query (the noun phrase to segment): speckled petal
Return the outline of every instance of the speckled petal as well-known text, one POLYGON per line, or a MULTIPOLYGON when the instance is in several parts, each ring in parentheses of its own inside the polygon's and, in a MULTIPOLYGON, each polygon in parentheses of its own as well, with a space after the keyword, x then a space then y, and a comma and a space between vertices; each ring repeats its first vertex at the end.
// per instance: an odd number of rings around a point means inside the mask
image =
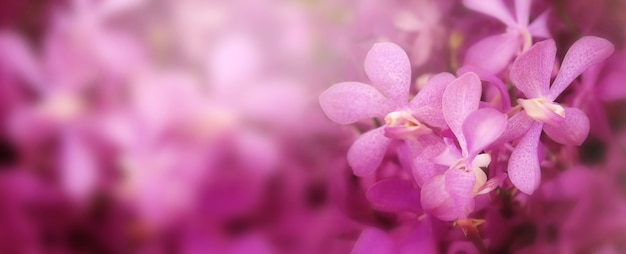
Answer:
POLYGON ((556 99, 571 83, 575 79, 584 71, 591 66, 602 61, 611 55, 614 51, 614 46, 612 43, 605 39, 593 36, 585 36, 574 43, 570 48, 566 54, 559 72, 550 89, 548 98, 552 100, 556 99))
POLYGON ((556 52, 556 46, 554 40, 547 40, 537 43, 533 46, 525 53, 518 57, 512 65, 510 75, 510 77, 516 87, 528 98, 539 98, 546 95, 548 92, 550 82, 550 78, 554 64, 556 52))
POLYGON ((514 185, 522 192, 530 195, 539 187, 541 176, 538 153, 539 139, 543 124, 536 122, 521 140, 511 155, 509 160, 508 169, 509 178, 514 185))
POLYGON ((351 166, 355 175, 360 176, 366 176, 374 173, 381 163, 391 139, 384 136, 384 126, 372 130, 363 134, 353 143, 348 152, 347 157, 349 165, 351 166))
POLYGON ((398 105, 404 105, 408 104, 408 97, 411 79, 411 66, 406 52, 399 46, 393 43, 387 42, 374 44, 368 53, 366 57, 364 65, 365 71, 374 86, 398 105))
POLYGON ((388 99, 372 86, 357 82, 343 82, 334 85, 321 94, 319 99, 322 109, 331 120, 341 124, 349 124, 364 119, 373 117, 382 116, 393 110, 393 105, 388 99))
POLYGON ((551 139, 562 144, 571 145, 581 145, 588 136, 590 128, 590 123, 588 118, 584 112, 579 109, 570 107, 564 107, 565 111, 565 119, 560 124, 556 125, 545 124, 543 129, 551 139))

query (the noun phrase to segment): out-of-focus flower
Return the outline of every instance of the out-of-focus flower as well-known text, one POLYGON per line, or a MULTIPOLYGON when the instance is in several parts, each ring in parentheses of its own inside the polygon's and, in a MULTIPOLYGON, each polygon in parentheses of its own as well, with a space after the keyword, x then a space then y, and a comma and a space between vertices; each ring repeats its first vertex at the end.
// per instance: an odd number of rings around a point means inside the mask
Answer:
POLYGON ((466 0, 462 2, 468 8, 493 17, 497 19, 507 26, 507 30, 505 33, 491 36, 481 40, 468 49, 465 56, 465 66, 472 66, 488 73, 496 74, 502 71, 510 62, 513 57, 519 52, 524 52, 532 46, 532 37, 549 38, 550 34, 547 27, 547 22, 548 12, 544 12, 531 23, 529 22, 530 14, 531 0, 515 0, 515 17, 511 14, 502 0, 466 0))

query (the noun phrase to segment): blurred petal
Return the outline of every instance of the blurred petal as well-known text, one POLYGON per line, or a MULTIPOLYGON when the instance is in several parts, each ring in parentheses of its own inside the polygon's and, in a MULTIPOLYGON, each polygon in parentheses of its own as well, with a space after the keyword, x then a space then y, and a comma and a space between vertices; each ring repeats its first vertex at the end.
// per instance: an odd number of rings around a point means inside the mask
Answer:
POLYGON ((450 168, 445 174, 445 182, 446 188, 451 198, 454 200, 456 213, 456 218, 465 218, 474 208, 473 192, 476 181, 476 174, 472 171, 467 171, 463 169, 450 168))
POLYGON ((501 0, 463 0, 463 4, 468 8, 473 10, 496 18, 501 21, 505 24, 510 27, 515 27, 515 21, 510 13, 507 8, 501 0))
POLYGON ((380 165, 384 156, 391 139, 384 136, 384 126, 372 130, 363 134, 353 143, 348 152, 347 156, 349 165, 351 166, 355 175, 360 176, 366 176, 372 174, 380 165))
POLYGON ((366 197, 370 203, 371 202, 375 209, 388 212, 409 211, 418 212, 422 209, 419 205, 420 199, 420 190, 413 187, 413 183, 407 180, 399 179, 393 178, 395 179, 387 179, 376 183, 369 188, 366 193, 366 197))
POLYGON ((417 228, 412 232, 404 239, 400 242, 401 253, 415 253, 415 250, 419 250, 420 253, 427 254, 432 254, 439 253, 438 251, 436 237, 433 231, 432 226, 431 217, 425 217, 421 222, 417 228))
MULTIPOLYGON (((623 99, 626 99, 626 89, 623 81, 626 80, 626 51, 621 51, 613 55, 602 64, 599 64, 594 67, 587 70, 596 69, 592 71, 592 76, 588 79, 590 82, 590 87, 596 86, 596 94, 601 101, 611 101, 623 99), (601 73, 603 73, 602 77, 597 76, 601 73)), ((588 75, 589 71, 586 71, 582 76, 584 81, 588 75)))
POLYGON ((410 102, 411 111, 415 117, 429 125, 440 128, 445 128, 447 125, 444 118, 442 116, 442 108, 441 103, 443 94, 448 84, 456 78, 451 73, 440 73, 430 78, 430 79, 427 83, 410 102))
POLYGON ((442 103, 443 114, 448 125, 459 141, 460 147, 466 147, 465 139, 463 136, 462 125, 468 115, 472 112, 478 109, 480 99, 482 90, 480 79, 475 73, 470 72, 463 75, 450 83, 443 94, 442 103))
POLYGON ((124 13, 138 7, 148 1, 145 0, 105 0, 107 1, 102 1, 102 5, 98 9, 99 14, 104 18, 115 15, 124 13))
POLYGON ((536 122, 520 141, 510 157, 508 167, 508 172, 511 182, 522 192, 531 195, 539 186, 541 177, 541 173, 539 164, 538 153, 539 139, 543 124, 536 122))
POLYGON ((549 92, 549 99, 554 100, 571 84, 571 82, 589 67, 602 61, 611 55, 614 51, 614 47, 612 43, 605 39, 593 36, 585 36, 574 43, 570 48, 566 54, 558 74, 549 92))
POLYGON ((451 221, 457 218, 454 203, 446 188, 446 181, 443 174, 433 178, 422 187, 421 194, 421 201, 422 207, 426 213, 445 221, 451 221))
POLYGON ((527 98, 539 98, 545 96, 548 92, 551 74, 553 69, 556 53, 556 46, 554 40, 546 40, 537 43, 526 52, 518 57, 512 65, 510 74, 510 78, 518 89, 523 92, 527 98))
POLYGON ((467 144, 466 152, 468 153, 466 157, 471 160, 482 150, 500 137, 505 130, 507 125, 507 120, 506 115, 494 109, 484 108, 473 112, 467 117, 462 127, 467 144))
POLYGON ((41 87, 43 80, 41 69, 31 50, 25 41, 16 34, 4 31, 0 33, 0 55, 3 55, 0 59, 0 64, 4 65, 21 78, 27 81, 32 86, 38 90, 42 89, 41 87))
POLYGON ((477 42, 468 49, 465 55, 464 66, 474 66, 492 74, 497 74, 503 70, 510 62, 516 53, 520 50, 521 42, 519 33, 513 32, 509 32, 500 34, 487 37, 477 42))
POLYGON ((590 126, 590 133, 591 135, 601 139, 603 141, 608 143, 611 142, 612 131, 610 125, 607 115, 599 101, 595 100, 593 101, 589 101, 585 107, 585 113, 589 118, 589 123, 593 122, 594 124, 590 126))
POLYGON ((320 104, 323 110, 330 119, 341 124, 349 124, 364 119, 373 117, 382 116, 393 110, 392 104, 389 100, 373 87, 362 83, 354 82, 342 82, 332 86, 320 95, 320 104))
POLYGON ((530 10, 531 4, 531 0, 515 0, 515 8, 516 14, 517 24, 522 25, 528 25, 529 21, 530 10))
POLYGON ((569 145, 581 145, 585 140, 589 133, 590 125, 589 120, 585 113, 578 108, 564 107, 565 111, 565 119, 560 124, 556 125, 545 124, 543 128, 547 135, 553 140, 559 143, 569 145))
POLYGON ((533 37, 544 38, 550 38, 551 36, 547 23, 550 11, 546 11, 541 14, 529 25, 528 29, 530 33, 533 37))
POLYGON ((495 143, 499 143, 508 142, 516 139, 521 137, 525 134, 535 121, 529 116, 524 112, 520 112, 508 119, 507 126, 504 132, 500 137, 495 143))
POLYGON ((374 254, 372 253, 381 254, 397 254, 398 252, 396 245, 391 237, 385 232, 377 228, 368 228, 363 231, 357 240, 350 254, 374 254))
POLYGON ((366 73, 373 85, 394 102, 398 105, 405 105, 408 101, 408 96, 411 79, 411 68, 409 59, 406 53, 399 45, 387 42, 374 44, 366 56, 364 65, 366 73))
POLYGON ((420 31, 412 44, 410 53, 411 57, 412 64, 415 68, 421 66, 427 62, 433 53, 433 44, 436 39, 433 33, 429 31, 420 31))
POLYGON ((62 147, 60 160, 62 172, 62 179, 64 187, 71 197, 83 201, 91 194, 91 192, 97 183, 98 173, 98 168, 93 155, 90 149, 74 130, 67 132, 64 136, 62 147))

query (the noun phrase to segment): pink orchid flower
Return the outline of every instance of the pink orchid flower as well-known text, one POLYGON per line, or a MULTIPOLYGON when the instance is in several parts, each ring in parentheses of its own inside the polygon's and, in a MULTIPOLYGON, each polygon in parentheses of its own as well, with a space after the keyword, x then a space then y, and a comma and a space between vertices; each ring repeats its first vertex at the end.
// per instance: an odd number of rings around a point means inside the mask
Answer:
POLYGON ((538 187, 540 183, 540 170, 537 152, 542 128, 552 140, 565 145, 579 145, 583 143, 589 132, 589 120, 583 111, 576 108, 563 106, 553 101, 572 83, 572 81, 589 67, 600 62, 612 54, 614 50, 613 44, 602 38, 587 36, 575 42, 567 52, 560 70, 550 87, 550 79, 554 64, 556 52, 555 42, 551 40, 540 42, 535 45, 513 63, 510 76, 514 84, 528 98, 517 100, 526 113, 519 113, 511 119, 518 130, 528 130, 523 136, 511 156, 509 162, 509 175, 512 182, 519 190, 527 194, 532 194, 538 187))
POLYGON ((549 38, 550 34, 547 28, 547 23, 548 11, 542 14, 531 23, 529 22, 530 12, 531 0, 515 0, 515 17, 513 17, 505 5, 502 0, 464 0, 463 2, 466 7, 473 10, 493 17, 497 19, 507 26, 507 32, 488 37, 471 46, 466 53, 464 66, 473 66, 493 74, 499 73, 508 65, 515 54, 526 51, 532 44, 532 37, 545 38, 549 38))
MULTIPOLYGON (((452 82, 444 92, 442 104, 444 117, 456 139, 460 148, 452 141, 444 152, 433 160, 438 164, 449 166, 446 171, 425 180, 421 194, 422 206, 426 212, 442 220, 452 220, 466 217, 474 208, 474 195, 487 193, 497 186, 498 178, 494 178, 487 184, 487 177, 481 167, 486 167, 491 161, 490 154, 478 154, 493 142, 504 132, 507 122, 504 114, 494 109, 488 108, 478 109, 482 93, 481 82, 477 75, 471 72, 463 75, 452 82)), ((432 174, 432 172, 421 172, 418 169, 418 173, 432 174)))
POLYGON ((385 124, 360 136, 350 148, 348 152, 348 160, 356 175, 365 176, 374 172, 381 163, 388 146, 393 139, 408 140, 416 140, 421 137, 432 133, 432 127, 444 128, 445 122, 441 113, 441 97, 445 87, 453 78, 452 74, 445 73, 437 75, 431 78, 428 83, 413 99, 409 101, 409 91, 411 80, 411 67, 407 54, 398 45, 391 43, 379 43, 374 45, 367 55, 365 62, 365 71, 373 85, 356 82, 343 82, 334 85, 320 95, 320 105, 328 117, 335 122, 342 124, 349 124, 364 119, 375 117, 384 117, 385 124))

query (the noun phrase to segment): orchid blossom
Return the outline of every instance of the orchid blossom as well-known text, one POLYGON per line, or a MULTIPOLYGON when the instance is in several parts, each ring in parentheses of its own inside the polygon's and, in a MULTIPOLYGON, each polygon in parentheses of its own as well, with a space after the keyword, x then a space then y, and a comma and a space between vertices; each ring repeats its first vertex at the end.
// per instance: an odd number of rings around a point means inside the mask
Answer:
POLYGON ((515 85, 527 98, 517 100, 525 112, 516 115, 516 123, 523 123, 517 128, 528 131, 521 139, 511 155, 509 162, 509 176, 514 185, 521 191, 531 195, 540 183, 540 170, 537 152, 541 130, 543 129, 550 138, 559 143, 569 145, 581 145, 589 133, 589 121, 586 115, 579 109, 560 105, 554 101, 571 83, 578 76, 589 67, 603 60, 613 53, 614 49, 613 45, 605 39, 589 36, 582 38, 574 43, 565 56, 562 66, 552 85, 550 85, 550 78, 556 53, 556 48, 554 40, 549 40, 538 43, 521 56, 513 63, 510 76, 515 85))
MULTIPOLYGON (((437 164, 450 166, 444 173, 424 179, 425 183, 422 188, 421 202, 425 211, 443 220, 452 220, 466 217, 474 208, 473 197, 479 194, 487 193, 497 186, 492 183, 486 184, 488 178, 480 167, 486 167, 491 161, 489 154, 480 154, 480 152, 494 141, 504 132, 507 122, 504 114, 494 109, 487 108, 478 109, 482 91, 480 79, 473 73, 467 73, 450 83, 443 96, 443 115, 459 146, 460 150, 453 141, 449 140, 447 149, 440 155, 432 160, 437 164)), ((418 170, 417 173, 425 173, 418 170)), ((425 174, 433 174, 429 172, 425 174)))
POLYGON ((543 38, 549 38, 550 34, 547 28, 548 11, 544 12, 531 23, 529 23, 531 0, 515 0, 515 17, 513 17, 502 0, 464 0, 463 2, 466 7, 475 11, 488 15, 497 19, 508 27, 505 33, 494 35, 483 39, 472 46, 468 50, 465 57, 465 66, 473 66, 489 73, 496 74, 500 72, 509 64, 511 60, 517 53, 526 51, 532 44, 532 37, 543 38))
POLYGON ((378 168, 389 145, 393 139, 408 140, 416 140, 421 137, 432 133, 432 127, 445 127, 445 122, 441 114, 441 97, 445 87, 453 78, 452 74, 445 73, 432 77, 426 86, 409 102, 410 74, 410 65, 408 57, 402 48, 392 43, 378 43, 373 46, 365 60, 365 71, 373 85, 356 82, 345 82, 336 84, 324 92, 320 97, 320 105, 330 119, 341 124, 349 124, 364 119, 374 117, 384 117, 385 124, 364 134, 356 140, 348 152, 348 160, 356 175, 363 176, 371 174, 378 168))

